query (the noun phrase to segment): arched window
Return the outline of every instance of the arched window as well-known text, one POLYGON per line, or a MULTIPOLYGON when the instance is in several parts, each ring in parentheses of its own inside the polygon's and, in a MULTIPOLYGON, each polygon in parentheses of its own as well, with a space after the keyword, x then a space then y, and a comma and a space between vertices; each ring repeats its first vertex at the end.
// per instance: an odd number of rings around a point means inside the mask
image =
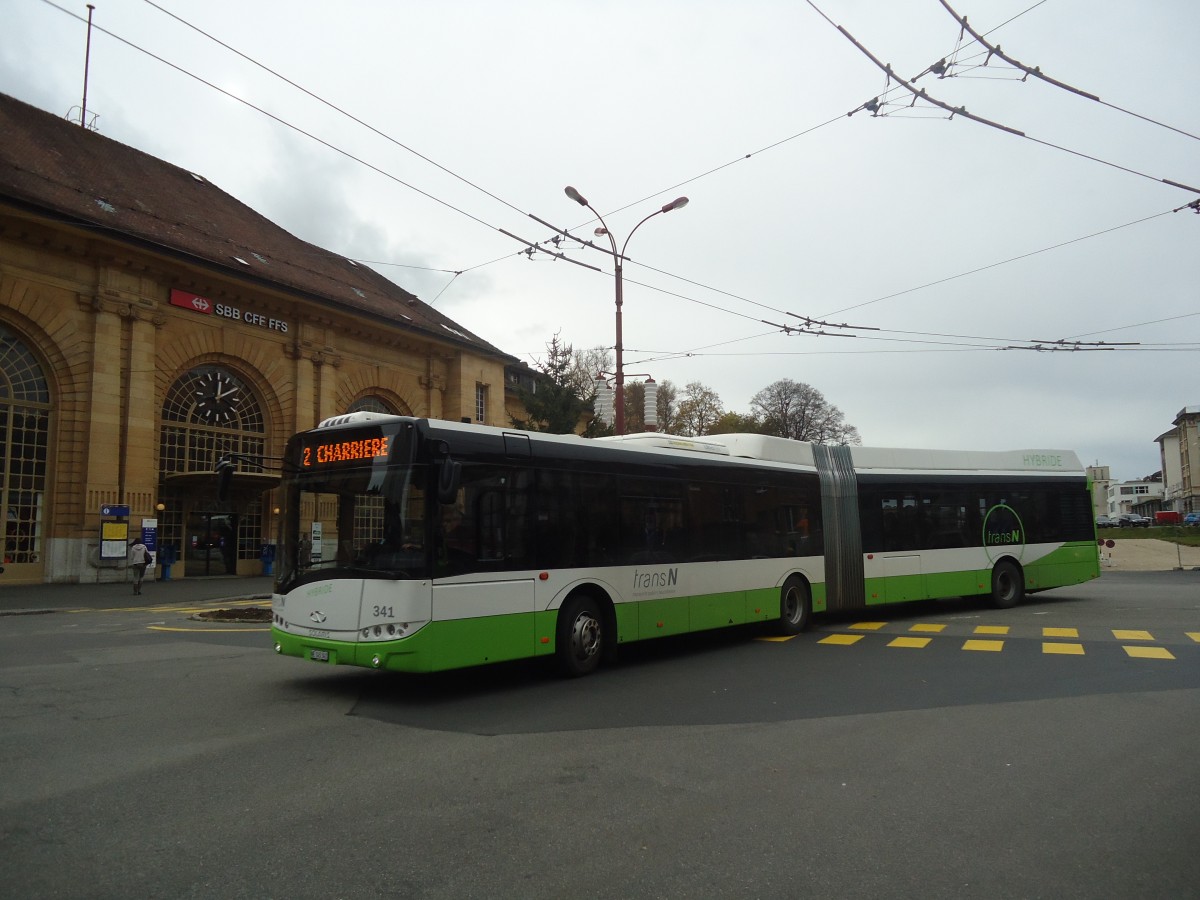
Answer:
POLYGON ((351 404, 346 412, 351 413, 362 411, 393 415, 397 414, 396 410, 379 396, 369 395, 358 399, 351 404))
POLYGON ((35 563, 40 561, 42 549, 44 503, 47 468, 50 402, 49 385, 43 369, 24 342, 0 324, 0 507, 5 518, 4 562, 8 564, 35 563))
MULTIPOLYGON (((231 370, 213 364, 190 369, 171 386, 163 403, 159 458, 161 476, 192 472, 214 472, 218 459, 227 454, 237 454, 237 468, 244 472, 263 472, 264 466, 253 461, 263 459, 266 446, 265 415, 257 394, 231 370)), ((185 523, 183 495, 164 487, 159 492, 166 505, 159 517, 159 541, 183 548, 181 558, 188 566, 188 574, 233 574, 237 560, 256 559, 260 551, 263 524, 262 505, 258 498, 249 499, 236 514, 221 513, 201 501, 191 508, 191 518, 185 523), (218 519, 222 528, 234 528, 233 543, 210 551, 207 542, 218 519), (192 534, 204 535, 203 546, 194 546, 189 539, 192 534), (217 554, 218 564, 214 567, 211 555, 202 563, 197 554, 217 554)))
MULTIPOLYGON (((202 366, 190 370, 172 385, 164 401, 160 453, 160 471, 163 475, 184 472, 213 471, 219 458, 229 453, 260 459, 265 451, 265 427, 262 406, 254 392, 231 371, 217 366, 202 366)), ((242 469, 256 471, 243 460, 239 464, 242 469)))

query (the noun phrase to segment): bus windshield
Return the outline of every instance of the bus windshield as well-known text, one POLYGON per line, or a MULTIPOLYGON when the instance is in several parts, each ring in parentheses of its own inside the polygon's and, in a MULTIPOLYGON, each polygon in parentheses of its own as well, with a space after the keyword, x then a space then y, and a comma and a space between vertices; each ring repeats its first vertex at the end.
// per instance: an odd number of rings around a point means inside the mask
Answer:
POLYGON ((339 444, 316 447, 303 444, 292 446, 283 483, 283 516, 277 590, 286 591, 310 580, 336 578, 420 579, 429 577, 430 567, 427 490, 429 466, 404 464, 405 452, 394 434, 378 455, 364 457, 346 449, 338 459, 324 451, 333 446, 358 448, 380 438, 342 440, 339 444))

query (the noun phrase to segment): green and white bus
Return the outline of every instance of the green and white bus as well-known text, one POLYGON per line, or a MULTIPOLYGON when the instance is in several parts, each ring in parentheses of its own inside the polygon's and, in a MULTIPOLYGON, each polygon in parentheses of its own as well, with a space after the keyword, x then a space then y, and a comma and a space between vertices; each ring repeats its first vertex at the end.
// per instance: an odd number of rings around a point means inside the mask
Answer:
POLYGON ((272 631, 276 652, 309 660, 409 672, 429 672, 529 657, 554 656, 567 675, 587 674, 625 642, 755 622, 771 623, 784 635, 807 628, 813 613, 932 598, 985 595, 998 607, 1014 606, 1028 593, 1086 581, 1100 574, 1087 475, 1073 452, 1047 449, 1001 452, 882 449, 816 445, 759 435, 739 434, 689 438, 653 433, 596 440, 362 412, 332 418, 290 439, 284 464, 282 518, 272 631))

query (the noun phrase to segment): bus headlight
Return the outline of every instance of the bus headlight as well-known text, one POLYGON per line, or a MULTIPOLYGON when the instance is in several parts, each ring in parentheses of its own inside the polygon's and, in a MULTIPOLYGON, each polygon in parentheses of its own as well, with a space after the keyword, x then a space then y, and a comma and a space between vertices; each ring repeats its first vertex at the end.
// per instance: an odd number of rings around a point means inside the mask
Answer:
POLYGON ((392 623, 369 626, 360 629, 361 639, 366 641, 377 640, 387 640, 405 637, 413 628, 412 623, 405 622, 401 623, 392 623))

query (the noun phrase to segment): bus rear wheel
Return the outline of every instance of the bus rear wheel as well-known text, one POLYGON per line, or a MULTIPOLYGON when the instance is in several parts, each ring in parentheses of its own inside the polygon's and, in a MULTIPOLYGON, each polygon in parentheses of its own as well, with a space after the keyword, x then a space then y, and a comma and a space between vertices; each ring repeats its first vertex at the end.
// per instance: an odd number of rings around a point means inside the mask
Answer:
POLYGON ((559 668, 564 676, 577 677, 589 674, 598 667, 604 650, 605 638, 604 620, 598 602, 590 596, 580 595, 570 599, 563 605, 558 616, 556 642, 556 655, 559 668))
POLYGON ((996 608, 1005 609, 1015 607, 1025 596, 1023 573, 1016 564, 1007 560, 1002 560, 995 565, 992 572, 991 604, 996 608))
POLYGON ((807 584, 800 578, 792 576, 784 584, 781 590, 780 613, 778 631, 783 635, 792 636, 800 633, 808 628, 812 614, 811 595, 807 584))

